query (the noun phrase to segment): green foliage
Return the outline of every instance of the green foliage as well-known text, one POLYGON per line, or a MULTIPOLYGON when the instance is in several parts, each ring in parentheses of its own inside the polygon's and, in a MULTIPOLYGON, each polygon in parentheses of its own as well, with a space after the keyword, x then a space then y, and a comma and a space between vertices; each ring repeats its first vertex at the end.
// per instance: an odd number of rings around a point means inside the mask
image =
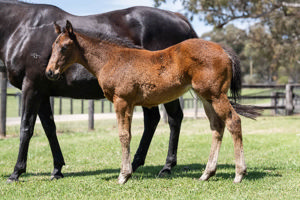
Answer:
MULTIPOLYGON (((217 28, 201 37, 209 38, 213 41, 226 43, 234 49, 241 57, 243 69, 242 70, 244 75, 249 73, 249 59, 252 58, 254 68, 260 82, 276 82, 280 83, 285 82, 287 75, 289 82, 300 83, 300 45, 299 41, 300 29, 299 23, 300 11, 300 3, 293 0, 280 1, 276 0, 266 0, 260 1, 256 0, 240 1, 218 0, 179 0, 182 4, 187 13, 186 14, 191 20, 196 14, 199 18, 209 24, 213 25, 217 28), (247 33, 234 27, 228 23, 238 20, 242 23, 241 19, 246 19, 255 20, 256 24, 252 25, 247 33), (281 67, 285 68, 286 74, 282 74, 277 71, 281 67)), ((154 0, 157 6, 167 1, 164 0, 154 0)))
MULTIPOLYGON (((53 167, 51 154, 48 142, 39 125, 37 127, 29 148, 27 173, 21 176, 19 183, 5 184, 6 180, 12 171, 17 158, 19 138, 15 136, 0 140, 1 151, 0 156, 0 199, 300 199, 300 174, 299 145, 300 141, 299 116, 294 117, 266 118, 260 118, 256 121, 242 118, 246 163, 248 167, 248 173, 241 184, 233 184, 234 172, 234 159, 232 139, 229 133, 225 132, 218 162, 218 168, 216 176, 211 178, 208 182, 197 181, 204 170, 210 150, 211 136, 208 120, 184 120, 178 150, 178 164, 173 170, 172 174, 164 178, 158 178, 157 175, 163 164, 167 153, 169 134, 169 128, 167 124, 160 123, 149 150, 145 165, 137 170, 125 185, 118 185, 117 180, 120 165, 121 151, 115 120, 101 120, 96 123, 96 131, 90 132, 86 130, 87 122, 58 123, 57 126, 59 139, 66 163, 63 169, 64 179, 53 181, 49 180, 51 171, 53 167)), ((134 120, 132 128, 133 132, 131 147, 132 155, 137 148, 143 129, 143 120, 134 120)), ((15 127, 8 127, 12 133, 15 127)))

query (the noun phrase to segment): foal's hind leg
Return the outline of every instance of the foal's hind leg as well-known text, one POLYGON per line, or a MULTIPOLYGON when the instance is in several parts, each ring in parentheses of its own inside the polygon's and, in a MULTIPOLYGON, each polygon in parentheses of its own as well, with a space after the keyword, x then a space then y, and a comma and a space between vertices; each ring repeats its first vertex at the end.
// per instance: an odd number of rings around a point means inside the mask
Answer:
POLYGON ((208 118, 210 122, 210 126, 212 131, 212 142, 211 149, 208 161, 206 167, 206 168, 203 174, 200 178, 200 180, 204 181, 208 180, 211 176, 215 175, 217 167, 217 163, 219 152, 221 146, 224 130, 225 125, 224 121, 219 118, 215 112, 211 104, 205 100, 202 99, 205 111, 208 118))
POLYGON ((236 172, 234 182, 236 183, 241 182, 243 177, 246 173, 246 166, 244 158, 244 153, 242 139, 242 135, 241 122, 240 118, 231 105, 226 95, 227 94, 222 94, 219 98, 212 101, 212 105, 215 111, 221 120, 222 119, 225 123, 227 128, 231 134, 233 139, 236 168, 236 172))
POLYGON ((131 125, 133 112, 133 106, 128 104, 126 101, 120 98, 116 98, 115 100, 114 98, 114 105, 118 121, 119 137, 121 143, 122 151, 122 161, 120 174, 118 178, 118 183, 121 184, 125 184, 130 177, 131 177, 132 171, 132 167, 130 161, 131 161, 130 154, 131 129, 131 125))

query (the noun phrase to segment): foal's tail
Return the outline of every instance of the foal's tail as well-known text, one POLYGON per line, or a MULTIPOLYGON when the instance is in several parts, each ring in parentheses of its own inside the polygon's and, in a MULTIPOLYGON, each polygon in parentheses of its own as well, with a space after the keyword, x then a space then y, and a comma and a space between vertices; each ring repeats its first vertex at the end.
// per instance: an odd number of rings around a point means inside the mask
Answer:
POLYGON ((231 81, 230 90, 231 95, 235 102, 240 98, 242 85, 242 80, 240 62, 239 58, 237 55, 234 51, 234 50, 228 47, 224 46, 222 46, 224 50, 227 54, 231 62, 232 68, 232 77, 231 81))
POLYGON ((238 114, 243 116, 254 120, 259 116, 261 116, 263 109, 256 106, 248 105, 242 105, 235 102, 230 101, 230 102, 232 106, 238 114))
POLYGON ((262 109, 258 107, 249 105, 242 105, 235 102, 240 98, 241 94, 242 82, 241 71, 240 62, 239 58, 233 49, 223 46, 222 46, 224 50, 228 55, 230 59, 232 66, 232 72, 233 70, 230 88, 230 92, 234 102, 230 102, 233 107, 237 113, 245 117, 253 119, 261 115, 262 109))

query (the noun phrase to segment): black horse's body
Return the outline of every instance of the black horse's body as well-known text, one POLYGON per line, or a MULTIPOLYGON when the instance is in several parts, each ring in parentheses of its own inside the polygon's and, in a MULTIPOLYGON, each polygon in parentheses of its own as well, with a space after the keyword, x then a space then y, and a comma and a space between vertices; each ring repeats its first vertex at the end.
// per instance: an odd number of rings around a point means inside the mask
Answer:
MULTIPOLYGON (((62 96, 76 98, 97 99, 104 98, 103 93, 96 79, 79 64, 66 71, 63 78, 56 82, 48 80, 45 76, 45 71, 51 52, 51 46, 57 36, 53 29, 53 22, 63 26, 66 20, 71 20, 78 31, 94 37, 98 37, 103 34, 116 37, 133 42, 134 44, 150 50, 159 50, 180 42, 186 39, 198 37, 185 18, 178 14, 153 8, 143 7, 134 7, 97 15, 81 16, 74 16, 63 11, 54 6, 0 1, 0 58, 6 65, 9 79, 12 85, 22 90, 22 112, 20 132, 20 143, 18 159, 13 173, 8 180, 16 181, 22 173, 26 171, 27 154, 30 140, 32 136, 37 114, 38 114, 49 141, 54 161, 54 169, 52 176, 56 178, 62 177, 61 168, 65 164, 56 135, 56 129, 49 101, 49 96, 62 96)), ((161 172, 168 171, 176 164, 176 155, 181 122, 183 115, 178 100, 165 104, 168 115, 168 120, 171 132, 168 156, 164 167, 161 172)), ((143 108, 144 114, 144 132, 132 165, 134 170, 143 165, 153 134, 160 119, 158 108, 156 107, 151 109, 143 108)))

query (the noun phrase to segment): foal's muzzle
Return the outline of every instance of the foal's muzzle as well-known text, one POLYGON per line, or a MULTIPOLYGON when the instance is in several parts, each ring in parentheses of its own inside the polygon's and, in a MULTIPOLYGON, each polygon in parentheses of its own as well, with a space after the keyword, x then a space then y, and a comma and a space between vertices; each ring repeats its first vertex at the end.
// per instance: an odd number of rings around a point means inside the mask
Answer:
POLYGON ((47 72, 45 73, 48 79, 53 80, 58 80, 60 78, 60 74, 59 73, 55 73, 51 70, 47 70, 49 71, 45 71, 47 72))

